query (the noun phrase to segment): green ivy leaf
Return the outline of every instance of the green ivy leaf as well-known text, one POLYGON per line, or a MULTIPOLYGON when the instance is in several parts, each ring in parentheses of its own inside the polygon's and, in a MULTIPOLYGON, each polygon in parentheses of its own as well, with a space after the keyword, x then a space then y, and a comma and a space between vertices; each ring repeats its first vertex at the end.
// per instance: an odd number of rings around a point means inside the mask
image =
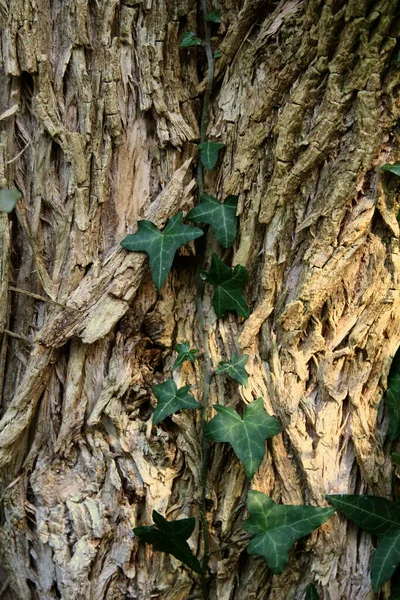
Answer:
POLYGON ((221 22, 221 18, 220 13, 222 12, 218 9, 214 11, 208 14, 207 13, 206 20, 207 22, 211 22, 216 24, 220 24, 221 22))
POLYGON ((390 417, 388 435, 389 441, 394 441, 400 437, 400 351, 397 351, 392 363, 388 379, 388 388, 385 397, 385 402, 389 409, 390 417))
POLYGON ((393 164, 385 164, 381 166, 381 169, 385 171, 388 171, 395 174, 396 175, 400 176, 400 162, 397 162, 393 164))
POLYGON ((154 223, 144 220, 138 222, 138 231, 134 234, 130 234, 121 242, 121 246, 130 251, 143 251, 148 254, 153 281, 159 291, 165 280, 172 265, 176 250, 181 246, 203 235, 203 231, 198 228, 182 224, 183 213, 181 212, 169 219, 169 220, 163 232, 158 229, 154 223))
POLYGON ((243 294, 243 289, 246 284, 248 276, 247 270, 241 265, 237 265, 232 269, 224 264, 217 255, 213 252, 210 270, 207 272, 202 271, 201 274, 207 282, 216 287, 213 298, 213 306, 218 318, 221 318, 227 310, 232 310, 241 316, 247 318, 250 314, 248 306, 243 294))
POLYGON ((190 518, 173 521, 168 521, 160 514, 154 510, 152 514, 154 522, 156 526, 143 526, 134 528, 133 531, 135 535, 145 542, 152 544, 155 550, 167 553, 172 555, 197 573, 202 573, 200 562, 193 554, 186 540, 192 535, 195 527, 195 518, 190 518))
POLYGON ((249 356, 247 355, 239 355, 234 353, 232 356, 231 361, 227 362, 223 361, 219 362, 219 366, 215 373, 218 374, 226 373, 229 377, 237 381, 242 385, 247 386, 248 380, 248 375, 244 367, 248 360, 249 356))
POLYGON ((231 247, 235 240, 237 233, 237 220, 236 213, 238 201, 238 197, 233 195, 228 196, 222 205, 216 198, 203 193, 200 197, 200 203, 196 206, 187 214, 186 219, 197 223, 202 222, 209 224, 212 228, 216 238, 221 245, 225 248, 231 247))
POLYGON ((213 406, 218 413, 206 426, 206 437, 216 442, 229 442, 232 446, 235 453, 244 466, 247 478, 251 479, 260 465, 265 453, 265 440, 274 436, 281 432, 281 428, 277 420, 265 411, 263 398, 260 397, 246 406, 242 419, 234 409, 218 405, 213 406))
POLYGON ((198 354, 200 350, 196 349, 190 349, 190 345, 189 342, 183 342, 185 343, 175 345, 175 349, 178 354, 178 356, 172 368, 173 371, 184 362, 188 360, 194 364, 198 354))
POLYGON ((318 594, 317 590, 313 584, 309 584, 307 587, 306 591, 305 600, 319 600, 320 598, 319 594, 318 594))
POLYGON ((178 389, 175 382, 172 378, 163 383, 152 386, 152 391, 158 400, 159 401, 153 413, 153 424, 155 425, 159 423, 168 416, 182 409, 193 409, 200 408, 201 404, 195 400, 195 398, 187 392, 191 388, 191 384, 178 389))
POLYGON ((400 502, 392 502, 383 497, 354 495, 328 495, 327 500, 349 519, 365 531, 380 538, 380 543, 373 557, 371 565, 371 579, 374 591, 378 590, 392 575, 400 561, 400 502))
POLYGON ((21 192, 16 188, 12 188, 8 189, 0 189, 0 211, 3 212, 10 213, 14 208, 17 202, 22 196, 21 192))
POLYGON ((398 465, 400 465, 400 454, 394 453, 391 454, 391 455, 394 463, 398 465))
POLYGON ((224 148, 225 148, 225 144, 216 142, 205 142, 197 144, 200 150, 200 160, 204 167, 208 170, 212 170, 215 166, 217 162, 218 158, 219 151, 224 148))
POLYGON ((218 49, 214 52, 214 59, 217 59, 221 57, 222 55, 222 51, 218 49))
POLYGON ((273 573, 281 573, 289 560, 289 551, 295 541, 309 534, 329 519, 334 513, 336 509, 328 508, 319 508, 311 506, 279 505, 261 492, 249 490, 247 503, 250 516, 243 525, 247 531, 256 535, 247 548, 248 554, 262 555, 273 573))
POLYGON ((198 36, 197 38, 194 32, 188 32, 186 33, 185 33, 180 44, 178 45, 181 47, 189 47, 202 45, 202 41, 198 36))

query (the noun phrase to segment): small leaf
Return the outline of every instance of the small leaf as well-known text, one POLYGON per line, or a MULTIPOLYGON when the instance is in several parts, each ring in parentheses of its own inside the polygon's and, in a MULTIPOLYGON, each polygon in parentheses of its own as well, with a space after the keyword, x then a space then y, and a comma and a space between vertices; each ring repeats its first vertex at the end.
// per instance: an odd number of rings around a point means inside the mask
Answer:
POLYGON ((246 301, 243 295, 243 289, 246 284, 248 276, 247 271, 242 265, 237 265, 232 269, 224 264, 217 255, 213 252, 210 270, 207 272, 202 271, 201 274, 205 281, 216 287, 213 299, 213 306, 218 318, 222 317, 226 311, 231 310, 236 311, 237 314, 246 318, 249 316, 249 309, 246 301))
POLYGON ((222 55, 222 51, 218 49, 214 52, 214 59, 217 59, 221 57, 222 55))
POLYGON ((156 408, 153 413, 153 426, 159 423, 164 419, 182 409, 193 409, 200 408, 202 405, 198 402, 195 399, 188 391, 191 387, 191 384, 178 389, 172 377, 163 383, 152 386, 152 391, 158 400, 159 401, 156 408))
POLYGON ((158 229, 154 223, 144 220, 138 222, 138 230, 135 234, 127 235, 121 243, 122 247, 130 251, 143 251, 148 254, 153 281, 159 291, 165 280, 172 265, 176 250, 181 246, 203 235, 203 231, 198 228, 182 224, 183 213, 181 212, 169 219, 169 220, 163 232, 158 229))
POLYGON ((350 495, 329 495, 326 499, 349 519, 361 528, 371 534, 379 536, 379 544, 371 562, 371 580, 375 592, 389 579, 400 562, 400 502, 392 502, 383 497, 350 495))
POLYGON ((390 417, 388 435, 389 441, 394 441, 400 437, 400 351, 398 350, 393 360, 390 370, 388 380, 388 388, 386 392, 384 400, 389 409, 390 417))
POLYGON ((206 19, 207 22, 211 22, 216 24, 220 24, 221 22, 221 18, 220 14, 221 12, 219 9, 207 14, 206 19))
POLYGON ((200 197, 200 203, 196 206, 187 214, 186 219, 197 223, 202 222, 209 224, 212 228, 215 236, 219 243, 225 248, 231 247, 235 240, 237 233, 237 220, 236 213, 238 201, 238 197, 233 195, 228 196, 222 205, 216 198, 203 193, 200 197))
POLYGON ((178 354, 178 356, 172 368, 173 371, 184 362, 188 360, 194 364, 198 354, 200 350, 196 349, 190 349, 190 345, 189 342, 185 342, 182 344, 176 344, 175 349, 178 354))
POLYGON ((400 162, 397 162, 393 164, 385 164, 381 166, 381 169, 385 171, 388 171, 395 174, 396 175, 400 176, 400 162))
POLYGON ((244 466, 247 478, 251 479, 260 465, 265 453, 265 440, 274 436, 281 432, 281 428, 277 420, 265 411, 263 398, 260 397, 246 406, 242 419, 235 410, 224 406, 214 405, 218 413, 206 426, 206 437, 216 442, 229 442, 232 446, 235 453, 244 466))
POLYGON ((320 598, 319 594, 318 594, 317 590, 313 584, 309 584, 307 587, 306 591, 305 600, 319 600, 320 598))
POLYGON ((205 142, 197 144, 200 150, 200 160, 204 167, 208 170, 212 170, 215 166, 217 162, 218 158, 219 151, 224 148, 225 148, 225 144, 216 142, 205 142))
POLYGON ((198 36, 197 38, 194 32, 188 32, 186 33, 185 33, 180 44, 178 45, 181 47, 189 47, 202 45, 202 41, 198 36))
POLYGON ((225 362, 223 361, 219 362, 219 366, 215 373, 218 374, 226 373, 229 377, 237 381, 242 385, 247 386, 248 380, 248 375, 244 367, 248 360, 249 356, 247 355, 241 355, 233 354, 230 362, 225 362))
POLYGON ((329 519, 334 513, 336 509, 328 508, 319 508, 311 506, 278 505, 270 498, 260 492, 249 490, 247 503, 250 516, 243 525, 247 531, 256 535, 247 548, 248 554, 262 555, 273 573, 281 573, 289 560, 289 551, 295 541, 309 534, 329 519))
POLYGON ((195 518, 190 518, 173 521, 168 521, 160 514, 154 510, 153 517, 156 526, 143 526, 134 528, 133 531, 135 535, 145 542, 152 544, 155 550, 167 553, 172 555, 197 573, 202 573, 200 562, 193 554, 186 540, 192 535, 195 527, 195 518))
POLYGON ((398 465, 400 465, 400 454, 394 453, 391 454, 391 455, 394 463, 398 465))
POLYGON ((22 196, 21 192, 16 188, 12 188, 8 189, 0 189, 0 211, 3 212, 10 213, 14 208, 17 202, 22 196))

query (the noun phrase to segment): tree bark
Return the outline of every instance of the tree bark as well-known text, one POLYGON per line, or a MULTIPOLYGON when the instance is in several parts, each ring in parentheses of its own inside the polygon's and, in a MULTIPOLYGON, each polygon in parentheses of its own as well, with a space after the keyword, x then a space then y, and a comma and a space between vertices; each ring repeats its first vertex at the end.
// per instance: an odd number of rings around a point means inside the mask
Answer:
MULTIPOLYGON (((173 558, 137 542, 131 528, 151 522, 153 508, 170 519, 199 515, 200 421, 196 411, 184 411, 152 428, 153 386, 171 376, 174 343, 190 340, 192 347, 201 347, 196 301, 196 249, 193 244, 180 253, 160 293, 153 287, 145 254, 125 252, 118 244, 145 217, 161 227, 179 210, 187 211, 197 202, 195 176, 200 114, 206 74, 204 49, 180 49, 179 43, 186 30, 204 35, 196 0, 24 1, 0 3, 2 30, 0 176, 24 192, 13 216, 0 213, 0 361, 1 393, 0 452, 2 517, 0 536, 4 599, 181 599, 199 592, 197 577, 173 558)), ((385 441, 388 419, 381 401, 390 364, 399 344, 400 318, 399 304, 398 199, 379 166, 399 159, 400 71, 397 60, 400 19, 398 0, 220 0, 222 23, 212 42, 223 54, 217 61, 208 136, 227 145, 218 170, 206 175, 206 191, 222 199, 230 193, 239 195, 240 233, 228 261, 246 266, 250 275, 246 292, 252 312, 246 321, 232 314, 218 321, 211 307, 211 290, 205 290, 204 303, 213 367, 236 351, 250 355, 248 388, 220 380, 211 387, 211 401, 237 407, 262 395, 267 410, 281 421, 284 433, 269 441, 266 456, 250 486, 282 503, 324 505, 328 493, 371 493, 391 497, 393 477, 390 447, 385 441)), ((307 585, 314 582, 323 600, 373 599, 368 567, 373 550, 371 538, 336 516, 295 548, 284 574, 274 577, 261 558, 247 556, 244 542, 212 555, 210 581, 211 600, 301 600, 307 585)), ((208 512, 213 551, 242 537, 248 484, 242 467, 227 444, 213 445, 209 469, 208 512)), ((201 398, 202 363, 173 372, 178 385, 193 384, 192 391, 201 398)), ((193 551, 202 555, 198 527, 190 541, 193 551)), ((219 249, 208 234, 207 257, 219 249)), ((378 597, 388 598, 387 584, 378 597)))

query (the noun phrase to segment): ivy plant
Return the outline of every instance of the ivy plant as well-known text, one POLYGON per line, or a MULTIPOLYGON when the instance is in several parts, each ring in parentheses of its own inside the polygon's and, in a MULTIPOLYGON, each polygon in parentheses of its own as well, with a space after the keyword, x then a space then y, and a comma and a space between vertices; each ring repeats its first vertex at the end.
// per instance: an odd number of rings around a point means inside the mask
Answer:
POLYGON ((153 424, 155 425, 159 423, 167 417, 183 409, 193 409, 200 408, 201 404, 187 391, 191 388, 191 384, 178 389, 175 382, 172 378, 164 382, 164 383, 152 386, 152 391, 158 400, 158 404, 153 414, 153 424))
POLYGON ((22 196, 21 192, 16 188, 4 189, 0 189, 0 212, 4 212, 9 213, 14 209, 17 202, 22 196))
POLYGON ((194 364, 199 353, 199 349, 190 349, 190 345, 189 342, 183 342, 185 343, 175 345, 175 349, 178 354, 177 358, 172 368, 174 370, 178 368, 183 362, 188 361, 194 364))
POLYGON ((247 386, 248 382, 248 375, 244 367, 248 360, 249 356, 245 354, 244 355, 240 355, 233 353, 230 361, 220 361, 218 369, 216 370, 216 374, 220 374, 225 373, 232 379, 237 380, 242 386, 247 386))

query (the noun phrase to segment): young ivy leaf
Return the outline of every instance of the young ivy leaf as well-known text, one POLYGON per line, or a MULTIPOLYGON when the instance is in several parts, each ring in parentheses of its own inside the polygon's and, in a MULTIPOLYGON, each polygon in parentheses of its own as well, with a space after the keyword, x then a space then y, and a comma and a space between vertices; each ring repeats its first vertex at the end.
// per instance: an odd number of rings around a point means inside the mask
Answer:
POLYGON ((225 148, 225 144, 216 142, 205 142, 197 144, 200 150, 200 160, 204 167, 208 170, 212 170, 215 166, 217 162, 218 158, 219 151, 223 148, 225 148))
POLYGON ((194 32, 188 32, 186 33, 185 33, 180 44, 178 45, 181 47, 189 47, 202 45, 202 41, 198 36, 197 38, 194 32))
POLYGON ((327 499, 334 507, 361 528, 371 534, 379 537, 379 544, 371 562, 371 579, 373 588, 375 592, 387 581, 391 578, 396 568, 400 563, 400 502, 392 502, 383 497, 354 495, 328 495, 327 499))
POLYGON ((189 342, 183 342, 185 343, 175 345, 175 349, 178 354, 178 356, 172 368, 173 371, 184 362, 188 360, 194 364, 198 354, 200 350, 196 349, 190 349, 190 345, 189 342))
POLYGON ((181 212, 169 219, 163 233, 151 221, 143 220, 138 222, 138 231, 134 234, 127 235, 120 245, 130 251, 142 251, 148 254, 152 274, 152 278, 158 290, 160 290, 165 280, 172 265, 176 250, 181 246, 203 235, 203 231, 198 228, 182 224, 183 213, 181 212))
POLYGON ((317 590, 313 584, 309 584, 307 587, 306 591, 305 600, 319 600, 320 598, 319 594, 318 594, 317 590))
POLYGON ((400 162, 397 162, 393 164, 385 164, 381 166, 381 169, 385 171, 388 171, 395 174, 396 175, 400 176, 400 162))
POLYGON ((193 409, 200 408, 201 404, 195 400, 195 398, 187 392, 191 388, 191 384, 178 389, 172 377, 163 383, 152 386, 152 391, 158 400, 159 401, 153 413, 153 426, 159 423, 168 416, 182 409, 193 409))
POLYGON ((265 453, 265 440, 274 436, 281 432, 281 428, 277 420, 265 411, 263 398, 260 397, 246 406, 242 419, 234 409, 217 405, 213 406, 218 413, 206 426, 206 437, 216 442, 230 442, 236 455, 243 464, 248 478, 252 478, 260 465, 265 453))
POLYGON ((0 212, 4 212, 9 213, 13 210, 17 202, 22 196, 21 192, 16 188, 9 189, 0 189, 0 212))
POLYGON ((209 22, 217 24, 220 24, 221 22, 221 18, 220 13, 222 12, 218 9, 206 15, 206 21, 209 22))
POLYGON ((268 566, 273 573, 281 573, 289 560, 289 551, 295 541, 309 534, 329 519, 336 510, 332 508, 319 508, 311 506, 283 505, 278 505, 270 498, 260 492, 249 490, 247 504, 250 516, 244 523, 244 527, 248 533, 256 534, 256 537, 252 540, 247 548, 248 553, 263 556, 268 566))
POLYGON ((160 514, 154 510, 152 514, 156 526, 141 526, 133 529, 134 534, 146 543, 152 544, 155 550, 167 553, 172 555, 197 573, 202 573, 200 562, 193 554, 186 540, 192 535, 195 525, 195 518, 189 518, 169 522, 160 514))
POLYGON ((195 222, 204 222, 211 225, 215 236, 218 241, 224 248, 228 248, 232 246, 235 240, 237 233, 237 220, 236 213, 238 201, 238 197, 233 195, 228 196, 222 205, 216 198, 203 193, 200 197, 200 203, 191 210, 186 216, 187 220, 195 222))
POLYGON ((232 269, 224 264, 217 255, 213 252, 210 270, 207 272, 202 271, 201 274, 207 282, 216 287, 213 299, 213 306, 218 318, 221 318, 227 310, 232 310, 241 316, 248 318, 250 312, 246 301, 243 295, 243 289, 247 281, 248 276, 247 271, 242 265, 237 265, 232 269))
POLYGON ((247 355, 240 355, 233 353, 232 357, 230 362, 221 361, 218 368, 214 373, 219 374, 225 373, 231 378, 237 381, 242 385, 247 386, 248 380, 248 375, 244 367, 248 360, 249 356, 247 355))
POLYGON ((388 388, 385 397, 385 403, 389 408, 390 417, 388 435, 389 441, 393 441, 399 438, 400 434, 400 351, 397 351, 392 363, 388 379, 388 388))

